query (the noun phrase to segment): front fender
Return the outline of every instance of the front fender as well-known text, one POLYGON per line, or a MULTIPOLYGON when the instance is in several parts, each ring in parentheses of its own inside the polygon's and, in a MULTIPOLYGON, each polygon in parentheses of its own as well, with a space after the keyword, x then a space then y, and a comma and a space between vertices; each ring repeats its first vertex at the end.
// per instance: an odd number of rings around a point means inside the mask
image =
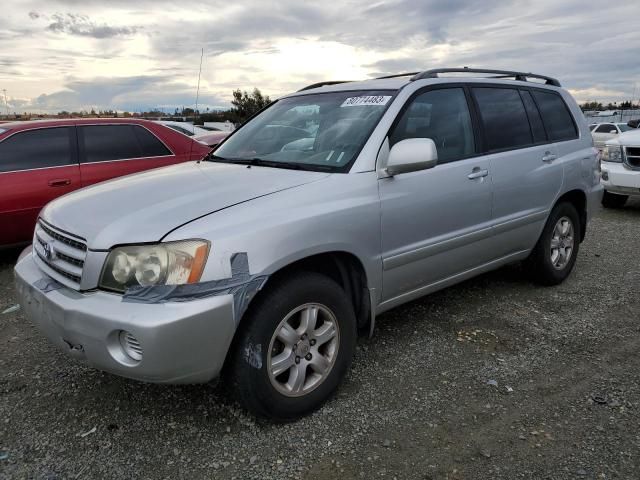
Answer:
POLYGON ((233 254, 247 252, 250 275, 271 275, 294 262, 317 254, 331 252, 347 252, 360 260, 366 273, 368 287, 380 291, 382 274, 380 228, 380 202, 375 171, 356 174, 333 174, 319 181, 282 191, 231 207, 183 226, 166 237, 165 241, 190 238, 204 238, 212 241, 212 248, 201 281, 214 280, 231 277, 230 259, 233 254))

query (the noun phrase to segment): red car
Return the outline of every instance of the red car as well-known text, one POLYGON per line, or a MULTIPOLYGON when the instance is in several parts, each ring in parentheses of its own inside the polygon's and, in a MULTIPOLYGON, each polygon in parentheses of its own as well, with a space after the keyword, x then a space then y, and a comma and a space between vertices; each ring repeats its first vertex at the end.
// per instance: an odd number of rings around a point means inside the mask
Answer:
POLYGON ((205 144, 212 148, 216 147, 223 140, 228 136, 229 136, 231 132, 225 131, 211 131, 211 132, 194 136, 193 138, 200 142, 205 144))
POLYGON ((126 119, 70 119, 5 123, 0 125, 0 247, 30 242, 37 217, 42 207, 55 198, 77 189, 116 177, 172 164, 204 158, 210 150, 207 146, 160 124, 144 120, 126 119))

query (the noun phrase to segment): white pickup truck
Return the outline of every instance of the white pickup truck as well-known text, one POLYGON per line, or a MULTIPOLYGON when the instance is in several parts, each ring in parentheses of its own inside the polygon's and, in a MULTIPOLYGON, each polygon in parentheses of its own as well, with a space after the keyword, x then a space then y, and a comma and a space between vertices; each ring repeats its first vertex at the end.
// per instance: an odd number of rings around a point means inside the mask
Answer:
POLYGON ((608 208, 619 208, 625 204, 629 196, 640 196, 640 129, 636 129, 621 134, 607 141, 602 154, 602 183, 605 189, 602 204, 608 208))

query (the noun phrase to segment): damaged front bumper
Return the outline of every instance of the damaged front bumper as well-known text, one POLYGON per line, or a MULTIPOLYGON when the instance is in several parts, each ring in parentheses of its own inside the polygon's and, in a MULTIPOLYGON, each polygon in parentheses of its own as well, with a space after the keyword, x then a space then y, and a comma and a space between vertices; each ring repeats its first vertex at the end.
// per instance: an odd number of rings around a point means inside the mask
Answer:
POLYGON ((52 342, 69 355, 94 367, 118 375, 143 381, 163 383, 199 383, 208 381, 217 376, 221 370, 236 328, 233 294, 212 296, 188 301, 155 303, 124 302, 121 295, 98 291, 83 293, 61 286, 55 289, 47 288, 48 282, 42 280, 45 276, 35 263, 30 251, 22 254, 15 268, 16 286, 20 303, 25 313, 52 342), (135 349, 135 355, 129 355, 131 344, 135 349))

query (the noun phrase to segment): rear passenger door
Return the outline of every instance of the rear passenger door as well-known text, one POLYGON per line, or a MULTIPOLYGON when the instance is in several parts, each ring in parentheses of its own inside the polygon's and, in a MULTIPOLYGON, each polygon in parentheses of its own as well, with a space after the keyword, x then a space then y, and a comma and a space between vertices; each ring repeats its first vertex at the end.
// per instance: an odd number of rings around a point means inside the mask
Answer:
POLYGON ((78 125, 78 140, 80 155, 80 167, 83 187, 113 178, 176 163, 177 158, 164 143, 148 130, 140 125, 132 124, 98 124, 94 125, 78 125))
POLYGON ((563 165, 557 159, 557 150, 549 138, 530 89, 507 86, 472 86, 472 90, 481 124, 484 140, 484 147, 491 167, 493 186, 493 220, 495 239, 492 247, 497 258, 524 251, 533 247, 563 183, 563 165))
POLYGON ((399 115, 389 135, 390 147, 406 138, 431 138, 437 146, 438 164, 432 169, 400 174, 379 180, 383 261, 383 300, 391 304, 426 293, 431 286, 465 271, 488 262, 491 258, 491 251, 487 247, 491 242, 491 200, 492 196, 491 175, 488 160, 478 156, 476 140, 465 87, 447 86, 447 88, 432 88, 414 95, 399 115))

